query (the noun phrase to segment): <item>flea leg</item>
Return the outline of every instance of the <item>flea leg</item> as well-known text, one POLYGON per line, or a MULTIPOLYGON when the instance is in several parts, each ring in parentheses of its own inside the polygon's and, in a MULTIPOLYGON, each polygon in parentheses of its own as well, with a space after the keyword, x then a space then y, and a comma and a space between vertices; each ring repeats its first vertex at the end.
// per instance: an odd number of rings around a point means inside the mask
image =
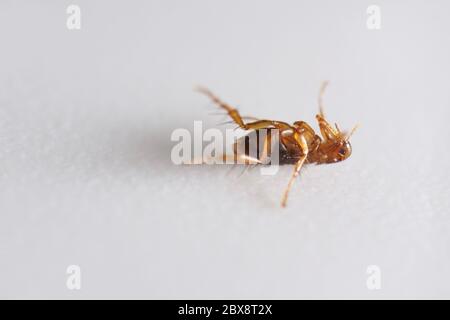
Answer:
POLYGON ((260 161, 265 164, 271 150, 269 150, 271 147, 271 132, 268 130, 267 129, 265 140, 264 138, 264 142, 262 152, 260 156, 260 161))
POLYGON ((339 131, 331 126, 319 113, 316 117, 322 136, 325 141, 330 140, 334 140, 340 138, 341 135, 339 131))
POLYGON ((323 102, 323 97, 325 90, 328 86, 328 82, 324 81, 321 86, 318 97, 319 112, 316 116, 320 129, 322 136, 325 141, 335 139, 340 137, 340 132, 336 124, 336 128, 332 127, 325 119, 325 116, 323 102))
POLYGON ((210 98, 213 102, 223 108, 233 120, 236 123, 241 127, 244 127, 244 123, 242 118, 237 110, 231 106, 226 103, 222 101, 209 90, 209 89, 201 87, 198 87, 197 90, 198 91, 204 94, 210 98))
POLYGON ((259 157, 260 161, 264 164, 269 164, 269 163, 268 159, 272 159, 273 152, 279 152, 279 150, 272 150, 272 141, 276 141, 280 142, 280 132, 279 130, 277 134, 275 134, 270 130, 266 130, 266 134, 262 148, 262 150, 259 157), (276 139, 278 140, 273 140, 276 139))
POLYGON ((275 128, 280 130, 280 132, 286 130, 292 129, 292 127, 288 124, 284 122, 271 120, 259 120, 254 122, 246 123, 242 128, 246 130, 250 130, 254 129, 255 130, 260 129, 271 128, 275 128))
POLYGON ((223 162, 223 164, 250 164, 254 165, 261 164, 263 163, 258 159, 244 154, 236 155, 230 155, 225 154, 221 155, 217 155, 219 156, 217 158, 213 158, 210 160, 215 159, 221 159, 223 162))
POLYGON ((306 122, 302 121, 297 121, 293 123, 303 134, 310 145, 309 150, 310 148, 309 152, 313 152, 318 149, 319 146, 322 140, 319 135, 317 135, 313 129, 306 122))
POLYGON ((272 127, 277 128, 281 130, 291 129, 290 125, 286 123, 278 121, 266 120, 258 120, 253 122, 247 123, 244 122, 243 117, 239 114, 238 110, 226 103, 221 100, 208 89, 206 88, 200 87, 196 89, 207 96, 215 103, 225 110, 235 123, 239 125, 239 127, 245 130, 249 130, 254 129, 254 130, 272 127))
POLYGON ((323 96, 328 85, 328 81, 324 81, 321 86, 318 97, 319 113, 321 117, 325 118, 323 103, 323 96))
POLYGON ((297 162, 295 166, 294 171, 289 181, 287 188, 286 188, 282 198, 281 204, 282 208, 286 206, 288 196, 293 184, 293 183, 298 175, 307 157, 308 153, 308 148, 307 143, 303 135, 299 135, 295 138, 300 147, 302 148, 303 154, 297 162))

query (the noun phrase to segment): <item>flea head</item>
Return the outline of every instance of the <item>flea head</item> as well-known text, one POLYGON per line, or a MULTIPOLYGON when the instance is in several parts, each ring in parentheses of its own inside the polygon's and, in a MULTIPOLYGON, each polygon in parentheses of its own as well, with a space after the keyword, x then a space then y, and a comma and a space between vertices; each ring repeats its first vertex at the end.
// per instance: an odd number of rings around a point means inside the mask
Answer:
POLYGON ((327 151, 326 156, 326 163, 331 163, 338 162, 342 161, 346 159, 350 156, 352 152, 352 148, 350 142, 346 140, 339 140, 341 141, 336 141, 331 144, 327 151))
POLYGON ((334 128, 320 115, 316 115, 323 138, 323 141, 320 147, 320 151, 321 155, 319 162, 324 163, 333 163, 342 161, 346 159, 350 156, 352 152, 352 148, 349 140, 351 136, 357 128, 357 125, 349 132, 351 133, 342 132, 336 124, 334 128))

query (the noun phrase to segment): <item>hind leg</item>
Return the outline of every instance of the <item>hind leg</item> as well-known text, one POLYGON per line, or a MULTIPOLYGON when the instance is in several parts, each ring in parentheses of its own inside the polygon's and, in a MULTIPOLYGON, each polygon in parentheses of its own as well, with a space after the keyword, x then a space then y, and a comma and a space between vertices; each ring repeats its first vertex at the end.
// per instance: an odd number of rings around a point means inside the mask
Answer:
POLYGON ((208 89, 203 87, 199 87, 198 86, 197 91, 204 94, 210 98, 214 103, 218 105, 226 111, 236 124, 237 123, 242 129, 245 125, 242 118, 237 110, 231 106, 221 100, 216 96, 208 89))
POLYGON ((221 100, 208 89, 201 87, 196 89, 207 96, 215 103, 225 110, 236 124, 241 128, 245 130, 254 130, 273 127, 279 129, 280 131, 283 130, 291 129, 291 126, 288 124, 283 122, 270 120, 259 120, 249 123, 245 123, 242 117, 239 113, 238 110, 226 103, 221 100))

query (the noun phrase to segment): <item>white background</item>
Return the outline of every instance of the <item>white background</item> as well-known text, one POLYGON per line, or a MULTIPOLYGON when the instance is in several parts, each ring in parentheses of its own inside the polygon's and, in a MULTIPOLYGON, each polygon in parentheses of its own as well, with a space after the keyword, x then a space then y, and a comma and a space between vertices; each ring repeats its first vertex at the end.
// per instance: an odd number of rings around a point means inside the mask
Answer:
POLYGON ((0 1, 0 298, 450 298, 449 172, 450 58, 449 33, 449 1, 206 1, 87 1, 0 1), (278 204, 293 168, 285 165, 276 176, 261 176, 258 169, 239 176, 240 167, 228 175, 229 166, 174 166, 170 159, 170 133, 176 128, 193 129, 193 120, 203 120, 206 129, 224 119, 208 114, 213 108, 204 97, 191 91, 195 84, 207 85, 244 114, 287 121, 306 120, 315 127, 316 95, 322 80, 331 80, 325 99, 328 117, 346 129, 358 122, 361 126, 352 139, 353 156, 338 165, 307 166, 293 188, 286 210, 278 204), (66 268, 73 263, 82 269, 82 289, 76 292, 66 289, 66 268), (66 7, 73 3, 81 7, 81 30, 70 31, 66 27, 66 7), (381 30, 366 29, 366 8, 373 3, 381 7, 381 30), (368 290, 366 267, 375 264, 381 268, 381 290, 368 290))

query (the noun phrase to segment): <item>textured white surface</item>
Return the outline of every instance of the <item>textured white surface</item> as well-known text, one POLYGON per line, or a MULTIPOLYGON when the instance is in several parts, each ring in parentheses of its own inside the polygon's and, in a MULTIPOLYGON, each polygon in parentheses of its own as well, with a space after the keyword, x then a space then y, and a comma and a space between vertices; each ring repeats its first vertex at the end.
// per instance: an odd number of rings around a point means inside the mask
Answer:
POLYGON ((449 172, 450 59, 448 1, 377 1, 382 11, 382 30, 370 31, 366 29, 366 2, 355 1, 289 1, 130 1, 120 4, 103 1, 76 1, 82 11, 82 30, 68 31, 65 25, 67 1, 1 1, 0 12, 0 297, 5 298, 434 298, 450 298, 449 172), (329 118, 347 128, 358 122, 362 125, 352 140, 354 152, 349 160, 335 165, 306 167, 293 189, 287 209, 279 208, 279 199, 293 168, 284 166, 276 176, 261 176, 257 169, 238 177, 238 171, 228 175, 229 166, 176 167, 170 162, 170 134, 175 127, 192 129, 194 120, 205 120, 209 128, 222 119, 208 115, 207 100, 191 91, 193 84, 206 84, 245 114, 288 121, 303 120, 314 122, 317 89, 323 79, 332 80, 325 101, 329 118), (66 287, 66 267, 72 264, 81 265, 82 290, 70 292, 66 287), (379 265, 382 273, 382 290, 371 291, 366 288, 367 265, 379 265))

